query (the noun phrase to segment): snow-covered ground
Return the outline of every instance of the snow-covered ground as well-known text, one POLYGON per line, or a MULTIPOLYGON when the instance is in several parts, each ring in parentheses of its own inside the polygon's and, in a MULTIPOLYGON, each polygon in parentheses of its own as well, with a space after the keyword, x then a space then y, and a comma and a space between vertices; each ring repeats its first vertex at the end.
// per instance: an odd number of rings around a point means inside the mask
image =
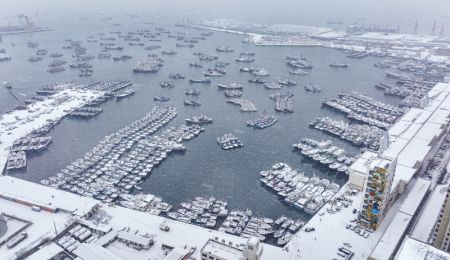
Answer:
POLYGON ((398 253, 395 257, 396 260, 424 259, 431 260, 446 260, 450 259, 450 254, 446 252, 440 250, 430 245, 425 244, 419 241, 409 237, 407 236, 398 253))
MULTIPOLYGON (((16 253, 22 250, 30 249, 45 238, 51 238, 55 236, 55 231, 58 232, 62 231, 66 226, 73 221, 73 217, 69 214, 61 212, 56 214, 45 211, 35 212, 28 206, 0 198, 0 212, 12 215, 18 218, 23 219, 32 223, 29 227, 24 230, 28 235, 26 239, 10 250, 4 245, 0 247, 0 259, 8 260, 11 259, 16 259, 16 253)), ((33 191, 29 191, 29 197, 33 197, 35 195, 33 191)), ((15 189, 21 189, 21 186, 16 186, 15 189)), ((10 225, 14 225, 12 221, 10 225)))
POLYGON ((431 61, 435 62, 450 63, 450 58, 446 56, 435 55, 433 47, 445 47, 450 48, 448 44, 440 43, 436 41, 441 38, 432 35, 393 33, 370 32, 359 34, 353 34, 326 27, 320 27, 286 24, 277 24, 273 25, 261 24, 252 24, 235 20, 215 19, 215 20, 202 21, 201 25, 194 25, 194 27, 237 34, 243 34, 248 36, 249 43, 257 45, 288 46, 318 46, 348 50, 353 50, 373 52, 386 52, 387 56, 403 58, 410 58, 431 61), (393 46, 380 48, 376 44, 383 44, 388 42, 393 46))
MULTIPOLYGON (((347 208, 343 207, 339 212, 333 213, 327 213, 328 204, 326 205, 306 224, 284 248, 291 257, 295 257, 303 259, 332 259, 337 257, 338 249, 345 244, 354 254, 354 259, 366 259, 373 254, 377 247, 393 246, 400 241, 401 236, 412 217, 411 212, 417 208, 429 185, 429 181, 421 179, 417 181, 412 181, 404 195, 394 203, 376 231, 371 232, 367 238, 346 227, 349 224, 356 225, 352 221, 357 218, 357 214, 353 213, 354 209, 358 210, 362 208, 364 192, 360 192, 351 198, 354 202, 347 208), (316 231, 306 232, 305 229, 313 227, 316 231)), ((338 197, 347 190, 347 184, 334 196, 338 197)), ((384 252, 389 255, 389 249, 384 252)), ((382 257, 374 259, 386 259, 382 257)))
MULTIPOLYGON (((46 237, 55 237, 55 226, 57 232, 61 232, 63 228, 76 219, 80 219, 82 215, 98 204, 101 204, 97 220, 101 219, 98 230, 106 230, 119 231, 125 228, 132 234, 148 235, 152 236, 155 244, 148 250, 136 250, 121 243, 114 243, 106 247, 107 250, 116 255, 125 259, 162 259, 163 254, 162 245, 173 247, 178 250, 189 250, 193 247, 197 248, 194 254, 200 260, 201 249, 209 240, 217 237, 219 241, 224 240, 227 245, 231 242, 234 246, 240 246, 246 243, 247 239, 204 228, 198 226, 187 224, 142 212, 118 206, 102 204, 93 199, 85 197, 7 176, 0 176, 0 211, 33 222, 33 224, 26 231, 30 236, 12 250, 0 246, 0 256, 8 256, 0 259, 9 259, 17 252, 23 248, 29 248, 46 237), (33 211, 30 205, 53 206, 59 209, 55 214, 45 211, 37 212, 33 211), (170 232, 162 231, 159 227, 163 220, 170 228, 170 232), (29 205, 14 202, 5 198, 23 201, 29 205)), ((284 259, 297 259, 288 255, 282 248, 264 244, 261 260, 284 259)), ((94 222, 83 220, 84 223, 91 222, 90 226, 98 226, 94 222)))

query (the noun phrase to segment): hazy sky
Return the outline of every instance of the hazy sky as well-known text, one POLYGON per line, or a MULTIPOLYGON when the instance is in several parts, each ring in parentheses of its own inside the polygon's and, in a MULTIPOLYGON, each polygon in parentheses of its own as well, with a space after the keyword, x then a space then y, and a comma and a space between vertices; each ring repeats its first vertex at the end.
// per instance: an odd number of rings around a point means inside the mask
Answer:
MULTIPOLYGON (((400 26, 402 31, 410 32, 414 26, 414 22, 417 18, 419 22, 419 31, 430 32, 434 20, 437 20, 438 30, 445 22, 446 34, 450 34, 450 0, 30 0, 0 0, 0 18, 20 13, 31 14, 39 12, 39 20, 46 21, 52 21, 66 17, 78 17, 83 15, 88 17, 105 16, 125 16, 133 13, 141 16, 148 15, 150 20, 163 17, 178 22, 184 19, 197 20, 219 18, 232 18, 251 22, 264 23, 284 23, 318 25, 325 25, 327 20, 341 20, 349 24, 357 20, 363 24, 377 24, 381 26, 400 26)), ((8 19, 1 19, 0 24, 5 24, 8 19)))

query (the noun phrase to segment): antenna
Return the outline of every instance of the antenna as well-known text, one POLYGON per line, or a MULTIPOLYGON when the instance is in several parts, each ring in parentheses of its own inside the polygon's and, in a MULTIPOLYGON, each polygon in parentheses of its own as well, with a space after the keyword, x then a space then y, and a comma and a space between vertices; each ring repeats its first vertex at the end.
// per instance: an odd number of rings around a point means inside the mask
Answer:
POLYGON ((418 21, 416 18, 414 29, 414 34, 417 34, 418 28, 418 21))

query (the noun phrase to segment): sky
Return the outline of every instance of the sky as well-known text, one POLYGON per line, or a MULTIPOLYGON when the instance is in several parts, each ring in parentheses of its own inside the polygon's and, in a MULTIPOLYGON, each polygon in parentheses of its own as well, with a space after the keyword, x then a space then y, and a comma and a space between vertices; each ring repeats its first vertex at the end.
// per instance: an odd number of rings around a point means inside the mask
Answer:
POLYGON ((80 16, 94 17, 99 16, 122 16, 134 14, 156 19, 171 19, 174 23, 186 19, 198 21, 205 19, 234 19, 254 23, 279 24, 326 25, 326 21, 342 21, 347 24, 356 22, 365 25, 374 25, 395 27, 400 26, 401 32, 412 32, 416 20, 418 20, 420 32, 427 33, 431 32, 432 24, 436 21, 438 31, 445 23, 446 34, 450 36, 450 0, 30 0, 0 0, 0 24, 11 23, 11 18, 6 18, 21 13, 36 17, 35 20, 51 22, 65 17, 80 16))

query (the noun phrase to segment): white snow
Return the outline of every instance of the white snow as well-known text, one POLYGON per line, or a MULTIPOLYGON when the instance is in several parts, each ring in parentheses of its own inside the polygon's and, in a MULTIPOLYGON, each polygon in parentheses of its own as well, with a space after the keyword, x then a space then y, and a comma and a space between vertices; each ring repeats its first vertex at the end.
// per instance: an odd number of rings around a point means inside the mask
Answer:
POLYGON ((406 237, 395 258, 397 260, 408 260, 412 259, 419 260, 446 260, 450 259, 450 254, 434 247, 409 237, 406 237))
POLYGON ((27 258, 27 260, 43 260, 50 259, 56 255, 62 252, 64 249, 55 243, 53 242, 51 242, 43 247, 39 250, 27 258))
POLYGON ((429 242, 436 222, 439 216, 441 208, 443 204, 446 197, 448 187, 450 186, 448 182, 445 184, 437 185, 432 193, 418 218, 418 220, 410 236, 425 243, 429 242))
MULTIPOLYGON (((99 202, 91 198, 51 188, 38 184, 30 182, 9 176, 0 176, 0 197, 5 197, 9 199, 21 200, 39 206, 56 208, 60 210, 81 216, 90 211, 93 207, 99 203, 99 202)), ((0 198, 0 202, 5 201, 0 198)), ((27 208, 31 211, 30 207, 27 208)))
MULTIPOLYGON (((0 259, 14 259, 17 257, 14 255, 22 249, 29 249, 45 238, 52 238, 55 234, 55 229, 58 232, 64 229, 66 225, 70 224, 75 219, 71 215, 63 212, 57 213, 51 213, 43 210, 39 212, 33 211, 30 206, 24 205, 0 198, 0 211, 6 214, 14 216, 24 220, 34 223, 24 230, 28 235, 28 237, 16 246, 11 249, 9 249, 5 246, 0 247, 0 259)), ((5 186, 12 186, 17 190, 25 188, 19 185, 8 185, 8 183, 1 183, 0 187, 5 188, 5 186)), ((32 197, 35 195, 32 190, 24 190, 29 192, 27 197, 32 197)), ((66 204, 70 204, 70 200, 66 200, 66 204)), ((5 177, 0 177, 1 180, 5 177)))

